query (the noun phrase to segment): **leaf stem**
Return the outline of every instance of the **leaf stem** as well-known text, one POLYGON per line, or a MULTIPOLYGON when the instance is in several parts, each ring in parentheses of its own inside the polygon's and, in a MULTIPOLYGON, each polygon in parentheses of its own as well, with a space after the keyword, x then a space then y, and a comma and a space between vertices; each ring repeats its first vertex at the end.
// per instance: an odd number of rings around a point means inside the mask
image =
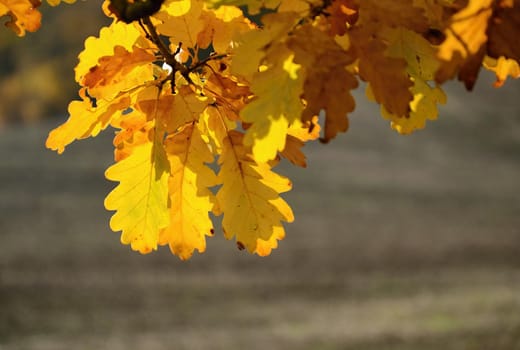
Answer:
POLYGON ((175 58, 175 54, 172 54, 169 49, 161 39, 149 17, 142 18, 142 20, 148 31, 150 36, 150 40, 157 46, 166 63, 172 67, 172 71, 168 78, 172 81, 172 85, 174 85, 175 80, 175 73, 178 71, 191 85, 193 82, 189 76, 190 70, 185 66, 179 62, 175 58))
POLYGON ((222 59, 227 57, 230 55, 226 54, 214 54, 196 63, 196 64, 189 68, 189 71, 192 72, 196 70, 202 66, 207 64, 209 61, 222 59))

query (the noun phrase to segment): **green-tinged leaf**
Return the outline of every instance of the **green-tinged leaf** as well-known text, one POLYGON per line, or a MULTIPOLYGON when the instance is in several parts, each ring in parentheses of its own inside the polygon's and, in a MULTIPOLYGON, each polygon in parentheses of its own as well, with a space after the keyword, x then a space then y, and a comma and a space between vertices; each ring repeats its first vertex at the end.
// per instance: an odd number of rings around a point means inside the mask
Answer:
POLYGON ((110 226, 113 231, 122 231, 121 240, 122 244, 130 244, 133 249, 145 254, 157 248, 159 237, 159 230, 167 226, 169 222, 168 199, 168 186, 169 164, 162 144, 157 140, 136 147, 131 155, 108 168, 105 174, 107 179, 120 183, 105 199, 105 206, 107 210, 116 210, 110 221, 110 226))

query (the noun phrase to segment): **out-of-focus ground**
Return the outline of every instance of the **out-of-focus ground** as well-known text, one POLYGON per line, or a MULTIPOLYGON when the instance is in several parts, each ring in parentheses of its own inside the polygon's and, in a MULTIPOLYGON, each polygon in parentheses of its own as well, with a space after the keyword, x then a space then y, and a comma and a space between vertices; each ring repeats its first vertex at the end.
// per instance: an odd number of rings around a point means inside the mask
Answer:
POLYGON ((334 349, 509 350, 520 349, 520 129, 520 82, 508 82, 502 90, 492 89, 489 74, 480 78, 477 90, 469 95, 459 87, 449 86, 450 100, 438 121, 429 123, 427 129, 407 137, 395 134, 358 92, 358 109, 351 117, 351 130, 326 146, 317 143, 306 146, 309 166, 306 170, 283 165, 282 171, 293 179, 294 189, 285 196, 294 209, 297 221, 287 227, 287 237, 270 257, 260 258, 237 250, 235 244, 222 238, 221 233, 209 240, 207 252, 182 263, 165 248, 144 257, 119 244, 119 235, 108 230, 109 213, 103 209, 103 198, 114 185, 104 180, 103 171, 112 161, 111 133, 71 145, 61 157, 43 148, 46 133, 65 118, 29 126, 13 125, 0 130, 0 349, 115 349, 334 349))

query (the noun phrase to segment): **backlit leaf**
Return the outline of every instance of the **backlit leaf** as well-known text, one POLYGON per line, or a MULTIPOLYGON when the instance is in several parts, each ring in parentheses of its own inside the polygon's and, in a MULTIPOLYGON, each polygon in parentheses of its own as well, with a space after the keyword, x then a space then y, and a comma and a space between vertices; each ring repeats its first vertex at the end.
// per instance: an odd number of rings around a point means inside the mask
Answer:
POLYGON ((224 149, 219 159, 220 169, 218 176, 222 186, 217 193, 217 200, 219 207, 219 212, 224 214, 222 223, 225 236, 228 240, 235 237, 239 248, 245 248, 250 252, 264 256, 270 254, 271 250, 277 247, 277 242, 286 235, 281 221, 292 222, 294 218, 291 209, 279 194, 290 190, 292 186, 290 181, 286 178, 273 172, 268 164, 255 162, 248 153, 243 144, 243 135, 232 130, 224 141, 224 149))
POLYGON ((244 141, 245 145, 252 146, 254 158, 261 163, 274 159, 279 151, 284 149, 287 132, 289 125, 300 117, 303 107, 300 97, 303 89, 303 79, 297 70, 301 67, 293 62, 293 55, 289 52, 280 51, 280 55, 270 68, 258 74, 251 88, 256 98, 243 109, 241 113, 242 120, 253 125, 248 129, 244 141))
POLYGON ((133 46, 139 41, 143 39, 139 30, 134 24, 126 24, 122 22, 113 22, 110 26, 102 28, 98 38, 92 36, 86 39, 85 44, 85 49, 78 55, 79 62, 75 69, 75 77, 77 82, 81 83, 85 75, 89 72, 91 68, 98 65, 98 61, 101 57, 114 55, 115 46, 120 46, 128 51, 132 51, 133 46))
POLYGON ((214 159, 196 126, 192 123, 174 135, 165 140, 166 149, 170 165, 171 173, 169 180, 169 186, 170 224, 160 232, 159 245, 168 244, 173 254, 184 260, 190 258, 195 250, 201 253, 205 251, 206 247, 205 236, 213 235, 214 231, 213 224, 209 215, 213 208, 215 199, 213 193, 208 189, 217 183, 216 176, 211 169, 207 167, 205 163, 212 163, 214 159))
POLYGON ((64 123, 50 132, 46 142, 46 147, 50 149, 55 150, 59 153, 62 153, 67 145, 78 139, 82 139, 96 136, 99 132, 107 127, 113 118, 117 118, 126 109, 130 106, 131 100, 128 95, 124 95, 111 101, 102 100, 96 101, 96 106, 93 106, 91 101, 88 97, 84 96, 82 101, 72 101, 69 105, 69 119, 64 123))
POLYGON ((121 240, 122 244, 130 244, 132 249, 144 253, 156 250, 159 240, 159 231, 168 225, 169 221, 168 200, 168 186, 169 164, 160 138, 156 138, 135 148, 131 155, 108 168, 105 174, 107 179, 119 182, 118 186, 105 198, 105 209, 117 211, 110 220, 110 226, 113 231, 122 231, 121 240))
POLYGON ((469 0, 467 6, 451 17, 449 25, 445 31, 446 40, 439 47, 438 54, 441 64, 435 76, 436 81, 440 83, 453 78, 458 75, 459 80, 464 81, 467 89, 471 90, 477 78, 480 67, 485 54, 485 45, 487 38, 486 32, 488 27, 488 22, 492 14, 492 6, 493 0, 469 0))

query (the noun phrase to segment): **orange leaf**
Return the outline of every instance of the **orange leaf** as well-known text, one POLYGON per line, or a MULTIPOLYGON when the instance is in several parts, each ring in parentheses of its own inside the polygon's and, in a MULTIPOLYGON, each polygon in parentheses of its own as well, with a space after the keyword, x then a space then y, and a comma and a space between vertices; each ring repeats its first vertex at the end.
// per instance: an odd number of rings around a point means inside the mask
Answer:
POLYGON ((459 80, 464 81, 466 88, 471 90, 477 78, 480 67, 485 54, 485 46, 487 38, 486 32, 488 27, 488 23, 492 13, 492 6, 493 0, 470 0, 467 6, 452 16, 445 32, 446 38, 439 48, 438 54, 441 64, 435 75, 435 79, 438 83, 442 83, 458 75, 459 80))
POLYGON ((123 46, 115 45, 113 55, 105 56, 99 58, 98 65, 91 67, 89 71, 83 78, 80 84, 88 88, 89 95, 96 98, 112 99, 122 91, 126 91, 130 89, 143 84, 147 81, 153 80, 153 67, 152 62, 156 59, 153 55, 142 49, 134 47, 132 51, 128 51, 123 46))
POLYGON ((41 13, 36 9, 42 2, 39 0, 0 0, 0 17, 6 15, 12 18, 5 25, 10 28, 19 36, 25 36, 26 31, 33 32, 37 31, 41 24, 41 13))

